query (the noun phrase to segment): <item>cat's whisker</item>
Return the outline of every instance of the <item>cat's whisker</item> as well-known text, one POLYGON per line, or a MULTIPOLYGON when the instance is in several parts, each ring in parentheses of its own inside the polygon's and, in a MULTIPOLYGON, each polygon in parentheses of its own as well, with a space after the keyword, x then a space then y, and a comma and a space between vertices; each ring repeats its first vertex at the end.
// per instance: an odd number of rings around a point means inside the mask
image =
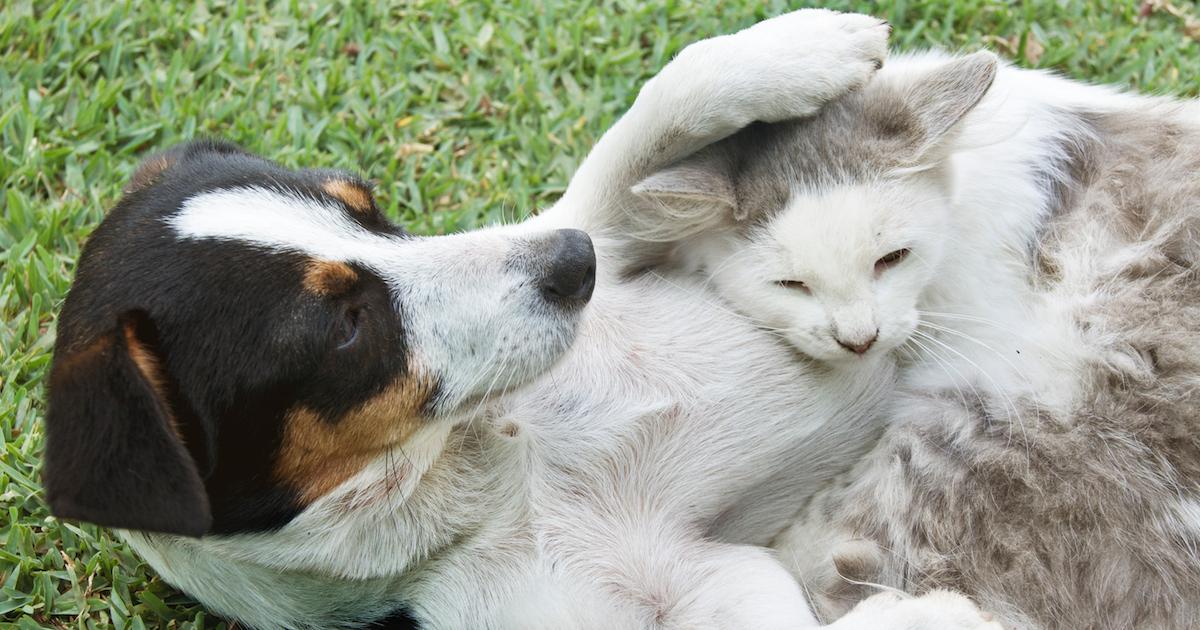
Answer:
POLYGON ((1019 377, 1032 387, 1033 383, 1019 366, 1010 359, 1007 354, 997 349, 979 338, 962 331, 943 325, 921 320, 923 321, 918 322, 918 327, 924 327, 933 330, 946 333, 958 337, 975 344, 981 347, 995 355, 1009 367, 1013 370, 1013 374, 1019 377))
POLYGON ((1015 404, 998 382, 988 371, 983 369, 979 364, 972 360, 962 352, 941 340, 927 333, 917 330, 914 334, 952 353, 959 358, 966 362, 987 380, 995 389, 997 394, 1005 401, 1019 421, 1022 420, 1015 404))
MULTIPOLYGON (((768 332, 780 334, 782 329, 774 328, 769 325, 765 320, 761 320, 730 308, 718 299, 710 295, 706 295, 702 298, 706 304, 730 316, 746 322, 758 328, 761 328, 768 332)), ((681 286, 676 282, 665 276, 660 274, 658 279, 670 285, 681 289, 692 290, 681 286)), ((708 278, 702 286, 706 287, 712 281, 708 278)))
MULTIPOLYGON (((1025 370, 1023 370, 1005 354, 978 338, 953 328, 929 322, 921 321, 918 325, 959 337, 982 347, 996 356, 1012 370, 1012 374, 1023 380, 1032 392, 1036 392, 1036 385, 1028 376, 1025 370)), ((1035 414, 1039 419, 1042 415, 1038 398, 1035 394, 1032 398, 1035 414)))
MULTIPOLYGON (((1021 430, 1024 443, 1029 444, 1027 433, 1024 420, 1016 404, 999 383, 992 375, 964 354, 946 343, 932 336, 918 330, 913 333, 926 340, 939 346, 959 357, 970 365, 990 383, 995 393, 1005 404, 1011 412, 1010 421, 1015 418, 1017 427, 1021 430)), ((980 403, 986 405, 986 401, 980 396, 980 403)))
POLYGON ((726 269, 727 267, 743 258, 749 258, 752 254, 752 248, 748 248, 741 250, 735 251, 724 258, 714 267, 707 269, 706 280, 706 284, 712 282, 714 278, 726 269))
POLYGON ((946 374, 958 395, 964 407, 968 406, 967 397, 959 383, 960 381, 972 390, 972 394, 983 404, 981 395, 971 382, 962 372, 955 367, 933 348, 921 342, 918 336, 914 335, 907 340, 922 350, 918 358, 930 358, 946 374))
MULTIPOLYGON (((983 396, 975 386, 971 380, 966 378, 961 371, 954 367, 947 359, 928 347, 916 340, 916 335, 911 339, 920 346, 926 349, 926 354, 936 362, 949 377, 950 375, 946 368, 953 370, 958 377, 964 381, 971 390, 979 404, 986 408, 987 403, 983 396)), ((955 387, 959 392, 960 400, 965 408, 969 406, 953 376, 951 376, 951 381, 955 383, 955 387)), ((936 340, 923 334, 918 335, 930 341, 936 341, 936 340)), ((1023 436, 1025 435, 1024 426, 1019 423, 1023 436)), ((1025 440, 1026 449, 1028 450, 1028 439, 1025 440)), ((1011 444, 1011 434, 1008 437, 1011 444)))
POLYGON ((1008 334, 1035 348, 1047 356, 1064 362, 1068 357, 1059 351, 1029 336, 1026 332, 1018 330, 992 319, 963 313, 952 313, 923 310, 919 310, 918 313, 922 321, 927 321, 926 317, 963 321, 980 324, 991 327, 1008 334))

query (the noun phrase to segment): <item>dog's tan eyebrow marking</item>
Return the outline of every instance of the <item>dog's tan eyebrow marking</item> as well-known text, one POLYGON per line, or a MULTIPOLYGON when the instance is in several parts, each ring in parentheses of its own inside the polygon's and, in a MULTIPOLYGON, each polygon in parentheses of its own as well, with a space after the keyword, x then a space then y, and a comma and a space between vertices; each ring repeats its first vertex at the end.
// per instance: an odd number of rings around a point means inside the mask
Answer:
POLYGON ((303 280, 303 286, 305 290, 320 297, 329 297, 342 294, 349 290, 358 279, 358 273, 349 265, 341 261, 315 260, 306 267, 303 280))
POLYGON ((287 414, 280 449, 275 465, 275 476, 295 490, 305 505, 317 500, 360 471, 374 459, 410 438, 423 423, 421 411, 436 389, 434 380, 410 373, 402 377, 376 396, 365 401, 339 418, 327 419, 308 407, 297 407, 287 414))
POLYGON ((344 203, 352 209, 361 213, 370 213, 374 208, 374 200, 369 190, 354 182, 343 179, 329 179, 322 184, 322 189, 328 194, 344 203))

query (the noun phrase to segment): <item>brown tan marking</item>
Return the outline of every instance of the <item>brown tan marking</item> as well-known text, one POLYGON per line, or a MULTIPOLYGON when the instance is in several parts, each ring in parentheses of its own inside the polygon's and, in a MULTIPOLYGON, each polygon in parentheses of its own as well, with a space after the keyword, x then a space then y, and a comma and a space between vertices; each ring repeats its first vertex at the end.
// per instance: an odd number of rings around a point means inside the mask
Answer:
POLYGON ((303 407, 292 410, 286 419, 281 447, 275 470, 277 477, 297 491, 305 504, 315 501, 358 472, 371 461, 408 439, 422 424, 421 409, 435 388, 431 380, 417 376, 408 376, 391 385, 379 395, 366 401, 334 422, 321 418, 316 412, 303 407))
POLYGON ((326 193, 340 200, 355 211, 365 213, 372 211, 374 207, 373 198, 369 190, 361 185, 351 181, 342 179, 332 179, 325 182, 322 187, 326 193))
POLYGON ((158 356, 145 345, 137 336, 135 322, 127 321, 122 326, 122 332, 130 359, 142 377, 151 388, 172 432, 180 441, 184 443, 184 436, 176 418, 167 404, 168 393, 165 375, 158 356))
POLYGON ((303 285, 306 290, 320 297, 326 297, 339 295, 349 290, 357 280, 357 274, 354 269, 344 262, 324 260, 316 260, 309 264, 305 271, 303 285))

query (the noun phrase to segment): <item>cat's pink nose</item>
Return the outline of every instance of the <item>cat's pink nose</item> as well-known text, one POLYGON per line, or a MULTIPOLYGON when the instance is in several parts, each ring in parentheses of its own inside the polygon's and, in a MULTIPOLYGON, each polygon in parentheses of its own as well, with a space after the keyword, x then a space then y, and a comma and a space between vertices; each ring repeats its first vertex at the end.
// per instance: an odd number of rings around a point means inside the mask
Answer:
POLYGON ((876 333, 868 339, 860 342, 854 341, 849 341, 841 339, 837 339, 838 343, 844 348, 859 355, 861 355, 868 351, 869 349, 878 338, 878 330, 876 333))

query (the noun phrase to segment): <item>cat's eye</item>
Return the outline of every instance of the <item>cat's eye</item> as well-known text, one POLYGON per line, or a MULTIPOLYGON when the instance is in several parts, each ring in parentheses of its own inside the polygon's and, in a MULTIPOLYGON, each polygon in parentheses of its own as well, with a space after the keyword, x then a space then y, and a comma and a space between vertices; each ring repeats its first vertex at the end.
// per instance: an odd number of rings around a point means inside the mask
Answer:
POLYGON ((894 266, 906 258, 911 250, 907 248, 903 248, 889 253, 876 261, 874 267, 877 274, 889 268, 894 266))
POLYGON ((782 280, 777 281, 777 285, 783 288, 801 291, 806 294, 810 294, 811 292, 810 288, 804 282, 796 280, 782 280))
POLYGON ((334 332, 334 339, 337 350, 342 350, 351 347, 357 339, 359 331, 362 315, 361 309, 356 308, 347 308, 336 325, 334 332))

